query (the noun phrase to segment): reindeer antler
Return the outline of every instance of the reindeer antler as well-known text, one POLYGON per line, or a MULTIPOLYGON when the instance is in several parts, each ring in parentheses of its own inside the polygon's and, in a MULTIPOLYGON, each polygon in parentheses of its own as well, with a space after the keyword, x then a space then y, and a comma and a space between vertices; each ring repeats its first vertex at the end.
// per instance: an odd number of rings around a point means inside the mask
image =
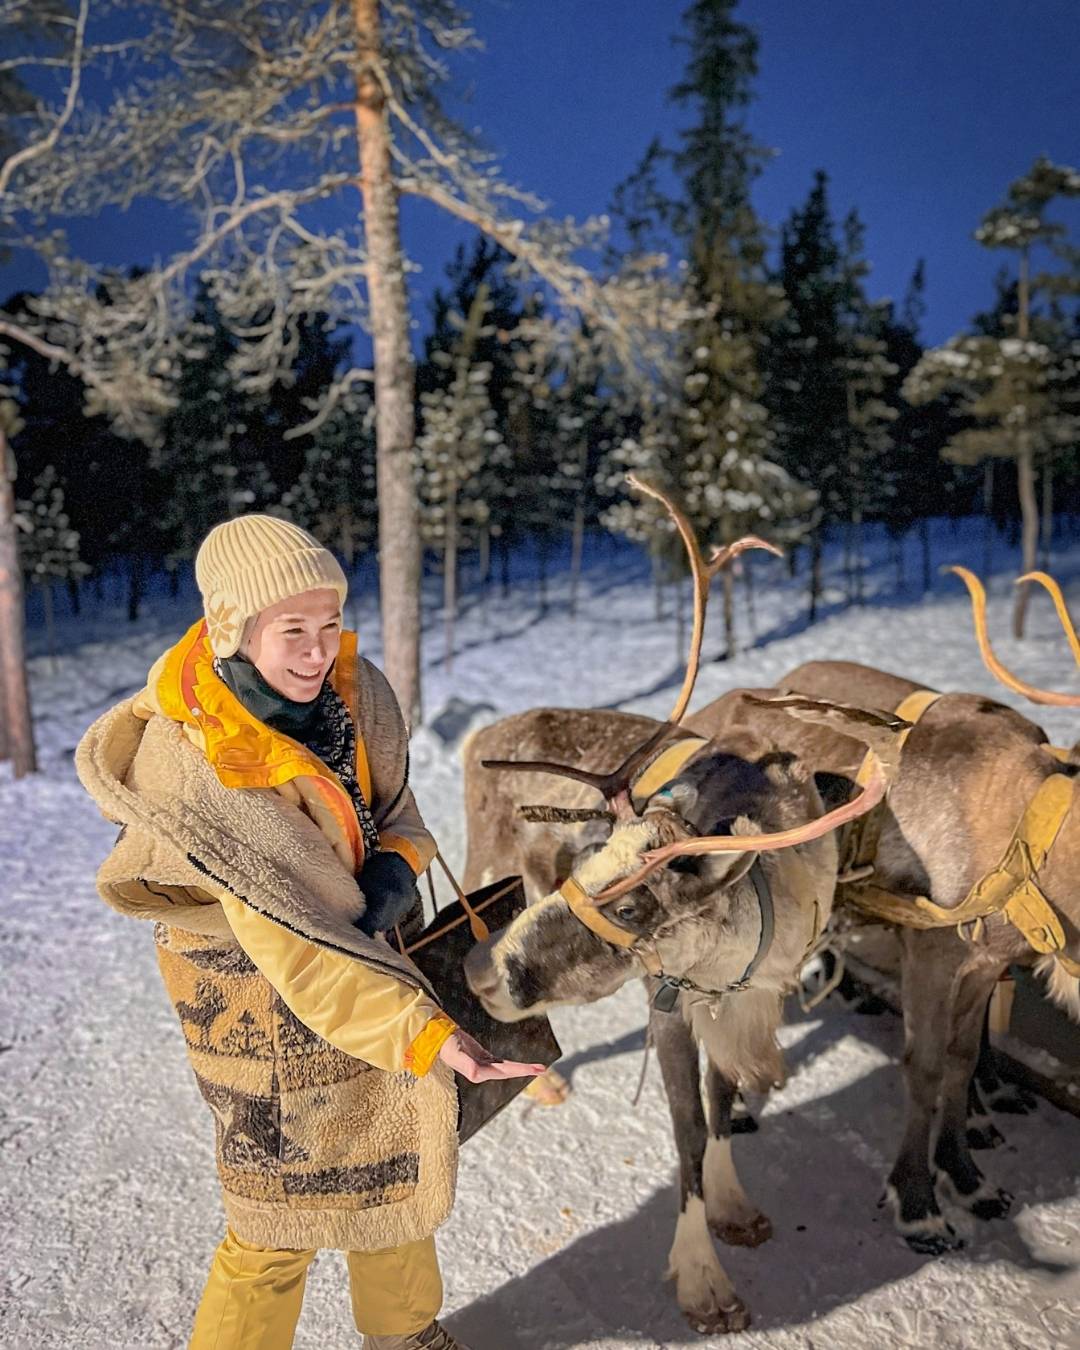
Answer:
POLYGON ((687 739, 694 734, 667 721, 643 743, 633 750, 616 769, 606 775, 548 761, 481 760, 484 768, 546 773, 567 778, 584 783, 600 793, 617 819, 633 819, 636 815, 633 809, 629 785, 634 775, 654 751, 668 738, 687 739))
POLYGON ((781 549, 755 536, 746 536, 721 549, 715 548, 709 561, 705 561, 689 521, 667 494, 629 473, 626 480, 634 487, 661 502, 673 519, 686 548, 694 583, 694 618, 690 652, 681 690, 667 721, 642 745, 637 748, 611 773, 600 774, 548 761, 481 760, 484 768, 548 773, 584 783, 601 793, 616 819, 636 819, 630 789, 631 779, 666 739, 684 739, 691 735, 679 726, 691 698, 698 674, 709 588, 713 577, 744 551, 759 548, 783 557, 781 549))
MULTIPOLYGON (((992 674, 1007 687, 1040 705, 1074 707, 1080 706, 1080 696, 1041 689, 1018 678, 1005 667, 993 652, 988 637, 986 619, 986 593, 980 579, 968 569, 958 565, 951 565, 944 569, 957 575, 964 583, 971 597, 976 638, 983 661, 992 674)), ((1050 591, 1078 662, 1080 662, 1080 647, 1056 582, 1043 573, 1030 573, 1018 579, 1018 583, 1030 580, 1038 580, 1050 591)))
POLYGON ((694 615, 690 653, 682 687, 667 721, 678 724, 684 715, 692 695, 698 672, 710 583, 715 575, 743 552, 752 549, 761 549, 782 557, 782 549, 755 536, 746 536, 723 548, 714 548, 710 560, 706 562, 688 519, 666 494, 630 473, 626 479, 632 486, 661 502, 673 519, 682 539, 689 559, 694 585, 694 615))
POLYGON ((1080 643, 1060 587, 1056 580, 1043 571, 1034 571, 1018 577, 1015 584, 1019 585, 1031 581, 1042 585, 1050 594, 1076 663, 1080 666, 1080 643))
POLYGON ((754 835, 699 836, 677 841, 642 855, 642 867, 589 898, 592 904, 603 905, 635 888, 648 875, 677 856, 730 852, 755 852, 774 851, 814 840, 867 813, 883 799, 899 762, 899 747, 913 724, 898 717, 824 700, 816 700, 795 694, 770 698, 747 695, 748 701, 774 707, 798 719, 830 726, 867 744, 867 779, 858 797, 802 825, 781 831, 754 835))

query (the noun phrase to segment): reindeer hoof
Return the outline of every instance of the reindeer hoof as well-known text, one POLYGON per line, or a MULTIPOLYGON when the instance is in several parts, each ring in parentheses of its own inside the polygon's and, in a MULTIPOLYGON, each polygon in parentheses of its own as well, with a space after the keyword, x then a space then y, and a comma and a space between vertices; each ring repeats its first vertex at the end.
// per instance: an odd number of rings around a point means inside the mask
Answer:
POLYGON ((759 1213, 742 1223, 727 1221, 709 1221, 709 1227, 714 1236, 726 1244, 747 1247, 757 1247, 772 1237, 773 1233, 771 1222, 767 1216, 759 1213))
POLYGON ((741 1300, 736 1299, 734 1303, 726 1307, 717 1307, 704 1312, 684 1311, 687 1322, 694 1331, 704 1335, 719 1335, 739 1332, 747 1329, 751 1321, 749 1310, 741 1300))
POLYGON ((984 1150, 996 1148, 1005 1143, 1005 1138, 993 1123, 981 1117, 978 1124, 969 1122, 966 1132, 966 1141, 969 1148, 973 1150, 984 1150))
POLYGON ((964 1240, 948 1222, 934 1203, 932 1208, 909 1218, 904 1216, 900 1195, 895 1185, 890 1182, 878 1202, 879 1209, 887 1204, 892 1211, 897 1231, 911 1249, 920 1254, 937 1256, 964 1246, 964 1240))
POLYGON ((753 1133, 758 1131, 760 1127, 754 1116, 747 1112, 743 1114, 733 1114, 730 1124, 731 1135, 753 1133))
POLYGON ((1004 1081, 985 1098, 993 1110, 1006 1114, 1023 1115, 1033 1113, 1037 1107, 1037 1098, 1018 1084, 1004 1081))
POLYGON ((995 1188, 967 1203, 971 1213, 979 1219, 988 1221, 1005 1217, 1009 1212, 1014 1197, 1006 1190, 995 1188))
POLYGON ((964 1246, 964 1242, 948 1222, 942 1221, 940 1228, 936 1222, 925 1230, 913 1228, 902 1233, 904 1240, 910 1249, 916 1253, 935 1256, 942 1255, 951 1250, 958 1250, 964 1246))

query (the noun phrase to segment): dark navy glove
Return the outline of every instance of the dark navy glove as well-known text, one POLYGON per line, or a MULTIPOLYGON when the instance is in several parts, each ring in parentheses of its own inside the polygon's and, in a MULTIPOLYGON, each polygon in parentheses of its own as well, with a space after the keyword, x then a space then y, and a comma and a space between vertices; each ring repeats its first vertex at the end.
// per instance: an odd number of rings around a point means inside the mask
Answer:
POLYGON ((419 899, 415 876, 409 864, 398 854, 388 851, 381 851, 369 857, 356 880, 366 900, 365 912, 353 924, 367 935, 372 936, 379 932, 388 932, 407 915, 419 899))

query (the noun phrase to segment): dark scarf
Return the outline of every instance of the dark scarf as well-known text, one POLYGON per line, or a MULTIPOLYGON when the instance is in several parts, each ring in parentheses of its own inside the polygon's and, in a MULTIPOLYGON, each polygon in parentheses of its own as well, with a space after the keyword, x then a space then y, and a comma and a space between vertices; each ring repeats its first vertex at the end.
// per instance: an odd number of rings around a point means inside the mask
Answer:
POLYGON ((356 776, 356 730, 347 706, 332 687, 328 678, 315 698, 304 703, 291 700, 270 686, 251 662, 240 656, 215 659, 215 671, 248 712, 269 727, 294 739, 313 753, 337 775, 351 798, 364 839, 366 857, 370 857, 380 849, 378 831, 356 776))

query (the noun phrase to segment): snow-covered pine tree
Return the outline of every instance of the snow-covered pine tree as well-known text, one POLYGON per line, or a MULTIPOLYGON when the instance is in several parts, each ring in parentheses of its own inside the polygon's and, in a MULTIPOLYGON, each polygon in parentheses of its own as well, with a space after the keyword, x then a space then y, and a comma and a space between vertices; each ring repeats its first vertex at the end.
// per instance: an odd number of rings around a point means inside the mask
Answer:
POLYGON ((164 420, 152 460, 159 480, 159 525, 166 568, 171 572, 193 558, 199 543, 213 525, 226 518, 272 505, 278 494, 260 450, 260 437, 254 433, 258 413, 250 398, 237 387, 233 364, 240 341, 222 319, 210 282, 202 280, 196 293, 188 326, 188 353, 181 362, 175 393, 175 408, 164 420))
POLYGON ((19 558, 25 586, 38 585, 42 597, 50 655, 55 661, 56 651, 52 584, 57 581, 77 580, 89 571, 79 556, 79 532, 73 528, 65 508, 63 487, 54 468, 50 465, 37 476, 30 498, 16 502, 16 523, 18 528, 19 558))
MULTIPOLYGON (((804 535, 814 498, 774 461, 769 414, 763 400, 762 354, 783 310, 783 296, 766 275, 764 232, 751 203, 751 187, 769 153, 749 133, 744 119, 757 69, 757 38, 753 31, 734 19, 735 0, 696 0, 683 13, 689 57, 685 77, 672 91, 673 102, 692 111, 693 121, 680 135, 682 144, 667 157, 684 184, 681 196, 673 199, 662 192, 657 173, 665 154, 654 145, 633 180, 634 220, 627 230, 640 233, 650 212, 654 218, 651 229, 668 224, 687 259, 686 301, 695 316, 673 347, 677 375, 642 414, 642 431, 651 443, 646 447, 639 436, 616 448, 611 464, 637 458, 644 472, 673 488, 702 538, 721 546, 751 529, 789 542, 804 535)), ((734 614, 730 575, 725 574, 725 630, 728 653, 734 649, 734 614)), ((656 516, 651 502, 621 513, 639 529, 649 529, 656 516)))
POLYGON ((446 370, 449 379, 445 387, 426 390, 421 394, 422 429, 417 441, 420 526, 424 544, 441 552, 443 563, 447 669, 452 667, 458 600, 458 560, 461 549, 476 542, 477 529, 486 523, 490 509, 481 494, 479 474, 484 462, 501 456, 503 445, 489 391, 491 363, 475 360, 478 341, 491 333, 487 322, 491 301, 486 283, 480 283, 466 316, 460 317, 460 337, 450 351, 434 351, 431 359, 446 370))
POLYGON ((376 544, 378 524, 373 404, 363 391, 354 389, 346 393, 310 435, 302 469, 293 485, 282 494, 279 505, 270 508, 271 513, 283 515, 309 531, 341 556, 350 572, 355 566, 358 555, 376 544))
MULTIPOLYGON (((1022 534, 1022 572, 1036 568, 1039 536, 1039 511, 1036 493, 1036 469, 1041 459, 1048 468, 1062 448, 1075 445, 1080 426, 1071 392, 1077 352, 1054 302, 1080 292, 1079 251, 1066 240, 1065 226, 1047 219, 1046 212, 1055 201, 1080 196, 1080 171, 1038 157, 1029 173, 1009 185, 1004 202, 987 212, 974 237, 987 248, 1011 250, 1017 254, 1017 312, 1014 332, 1002 337, 958 335, 925 355, 905 383, 905 394, 916 404, 949 389, 957 393, 974 424, 951 439, 944 452, 959 462, 974 463, 989 456, 1013 458, 1016 463, 1022 534), (1032 250, 1039 245, 1062 267, 1032 275, 1032 250), (1034 303, 1040 291, 1051 299, 1050 309, 1039 315, 1034 303)), ((1030 587, 1018 587, 1013 612, 1013 635, 1022 637, 1030 587)))

